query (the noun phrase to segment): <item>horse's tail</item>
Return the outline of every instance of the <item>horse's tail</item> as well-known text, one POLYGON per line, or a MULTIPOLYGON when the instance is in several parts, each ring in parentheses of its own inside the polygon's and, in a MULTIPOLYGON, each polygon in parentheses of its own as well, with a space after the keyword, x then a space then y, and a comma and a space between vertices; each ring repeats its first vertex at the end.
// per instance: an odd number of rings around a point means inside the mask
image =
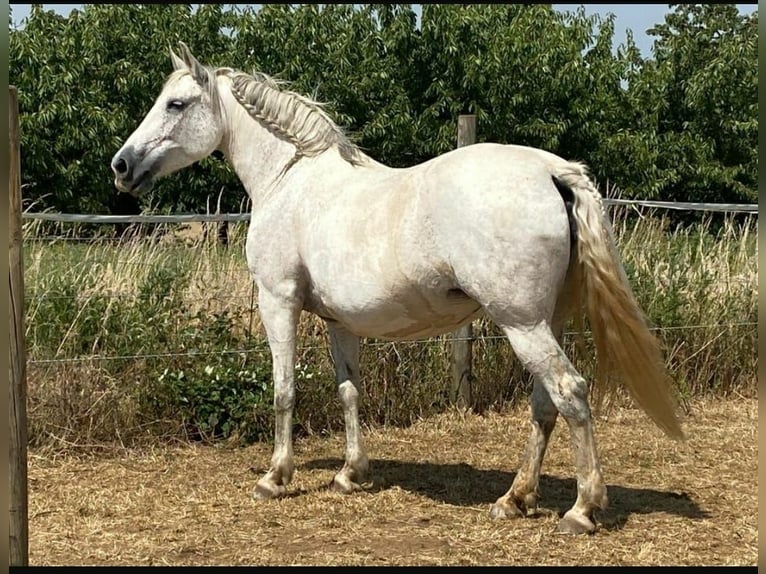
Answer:
POLYGON ((594 384, 594 400, 599 403, 616 391, 614 374, 621 375, 623 383, 637 403, 662 430, 673 438, 684 438, 676 412, 677 400, 675 387, 665 368, 659 343, 649 330, 644 316, 635 299, 618 255, 610 224, 605 212, 600 194, 588 176, 584 165, 574 162, 569 162, 554 171, 554 183, 568 187, 574 196, 573 216, 576 225, 577 249, 576 276, 582 283, 582 293, 597 353, 598 364, 596 380, 594 384))

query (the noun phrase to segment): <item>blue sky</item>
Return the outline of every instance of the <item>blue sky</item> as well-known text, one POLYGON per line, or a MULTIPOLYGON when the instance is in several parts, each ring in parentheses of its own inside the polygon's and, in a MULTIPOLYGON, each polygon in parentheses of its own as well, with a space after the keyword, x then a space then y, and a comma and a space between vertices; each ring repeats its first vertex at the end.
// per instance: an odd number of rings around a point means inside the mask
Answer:
MULTIPOLYGON (((655 24, 664 22, 664 15, 669 11, 668 4, 582 4, 585 8, 587 14, 596 14, 605 15, 610 12, 616 14, 614 46, 621 44, 626 40, 626 29, 632 29, 635 41, 643 56, 650 56, 653 39, 644 32, 655 24)), ((11 4, 14 23, 18 25, 24 17, 30 13, 30 4, 11 4)), ((64 15, 68 15, 72 9, 81 8, 83 4, 43 4, 44 8, 53 10, 64 15)), ((748 13, 755 11, 758 6, 755 2, 751 4, 737 4, 741 13, 748 13)), ((576 10, 580 4, 553 4, 554 8, 561 11, 576 10)), ((415 9, 419 12, 419 5, 415 5, 415 9)))

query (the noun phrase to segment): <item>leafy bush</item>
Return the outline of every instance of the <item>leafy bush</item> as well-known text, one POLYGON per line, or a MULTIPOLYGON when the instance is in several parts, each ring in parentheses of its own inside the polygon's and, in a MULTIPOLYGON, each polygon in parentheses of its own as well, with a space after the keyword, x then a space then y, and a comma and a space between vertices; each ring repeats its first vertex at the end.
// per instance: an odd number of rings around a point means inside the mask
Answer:
POLYGON ((151 410, 166 417, 171 416, 182 421, 187 434, 192 440, 239 439, 248 442, 271 438, 273 421, 272 409, 273 391, 270 368, 260 368, 269 362, 255 363, 254 369, 245 369, 229 364, 208 364, 201 368, 193 364, 191 369, 172 371, 166 368, 153 384, 149 385, 144 399, 151 410))

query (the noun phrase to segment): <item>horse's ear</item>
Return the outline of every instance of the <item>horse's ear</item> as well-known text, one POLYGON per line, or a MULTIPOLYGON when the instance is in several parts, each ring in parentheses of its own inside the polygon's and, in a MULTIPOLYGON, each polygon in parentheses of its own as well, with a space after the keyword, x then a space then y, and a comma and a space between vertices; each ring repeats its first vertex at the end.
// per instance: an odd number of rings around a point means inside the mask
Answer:
POLYGON ((179 46, 181 57, 183 61, 191 72, 193 77, 202 85, 206 84, 208 80, 208 75, 206 70, 202 64, 192 55, 187 45, 183 42, 179 41, 179 46))
POLYGON ((173 51, 172 47, 168 47, 173 69, 176 70, 184 69, 187 67, 184 61, 173 51))

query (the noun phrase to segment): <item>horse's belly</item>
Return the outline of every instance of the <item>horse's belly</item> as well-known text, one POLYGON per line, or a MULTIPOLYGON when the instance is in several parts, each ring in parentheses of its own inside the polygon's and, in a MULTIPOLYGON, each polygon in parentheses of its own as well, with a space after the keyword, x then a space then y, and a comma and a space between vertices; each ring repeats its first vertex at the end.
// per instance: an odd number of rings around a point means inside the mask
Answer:
POLYGON ((441 288, 437 290, 407 289, 400 290, 392 296, 385 296, 378 290, 368 291, 361 288, 347 291, 343 304, 335 304, 328 297, 309 306, 309 310, 314 312, 326 319, 338 322, 351 332, 362 337, 377 338, 393 340, 403 340, 433 336, 451 331, 473 319, 481 312, 481 306, 458 289, 441 288))

